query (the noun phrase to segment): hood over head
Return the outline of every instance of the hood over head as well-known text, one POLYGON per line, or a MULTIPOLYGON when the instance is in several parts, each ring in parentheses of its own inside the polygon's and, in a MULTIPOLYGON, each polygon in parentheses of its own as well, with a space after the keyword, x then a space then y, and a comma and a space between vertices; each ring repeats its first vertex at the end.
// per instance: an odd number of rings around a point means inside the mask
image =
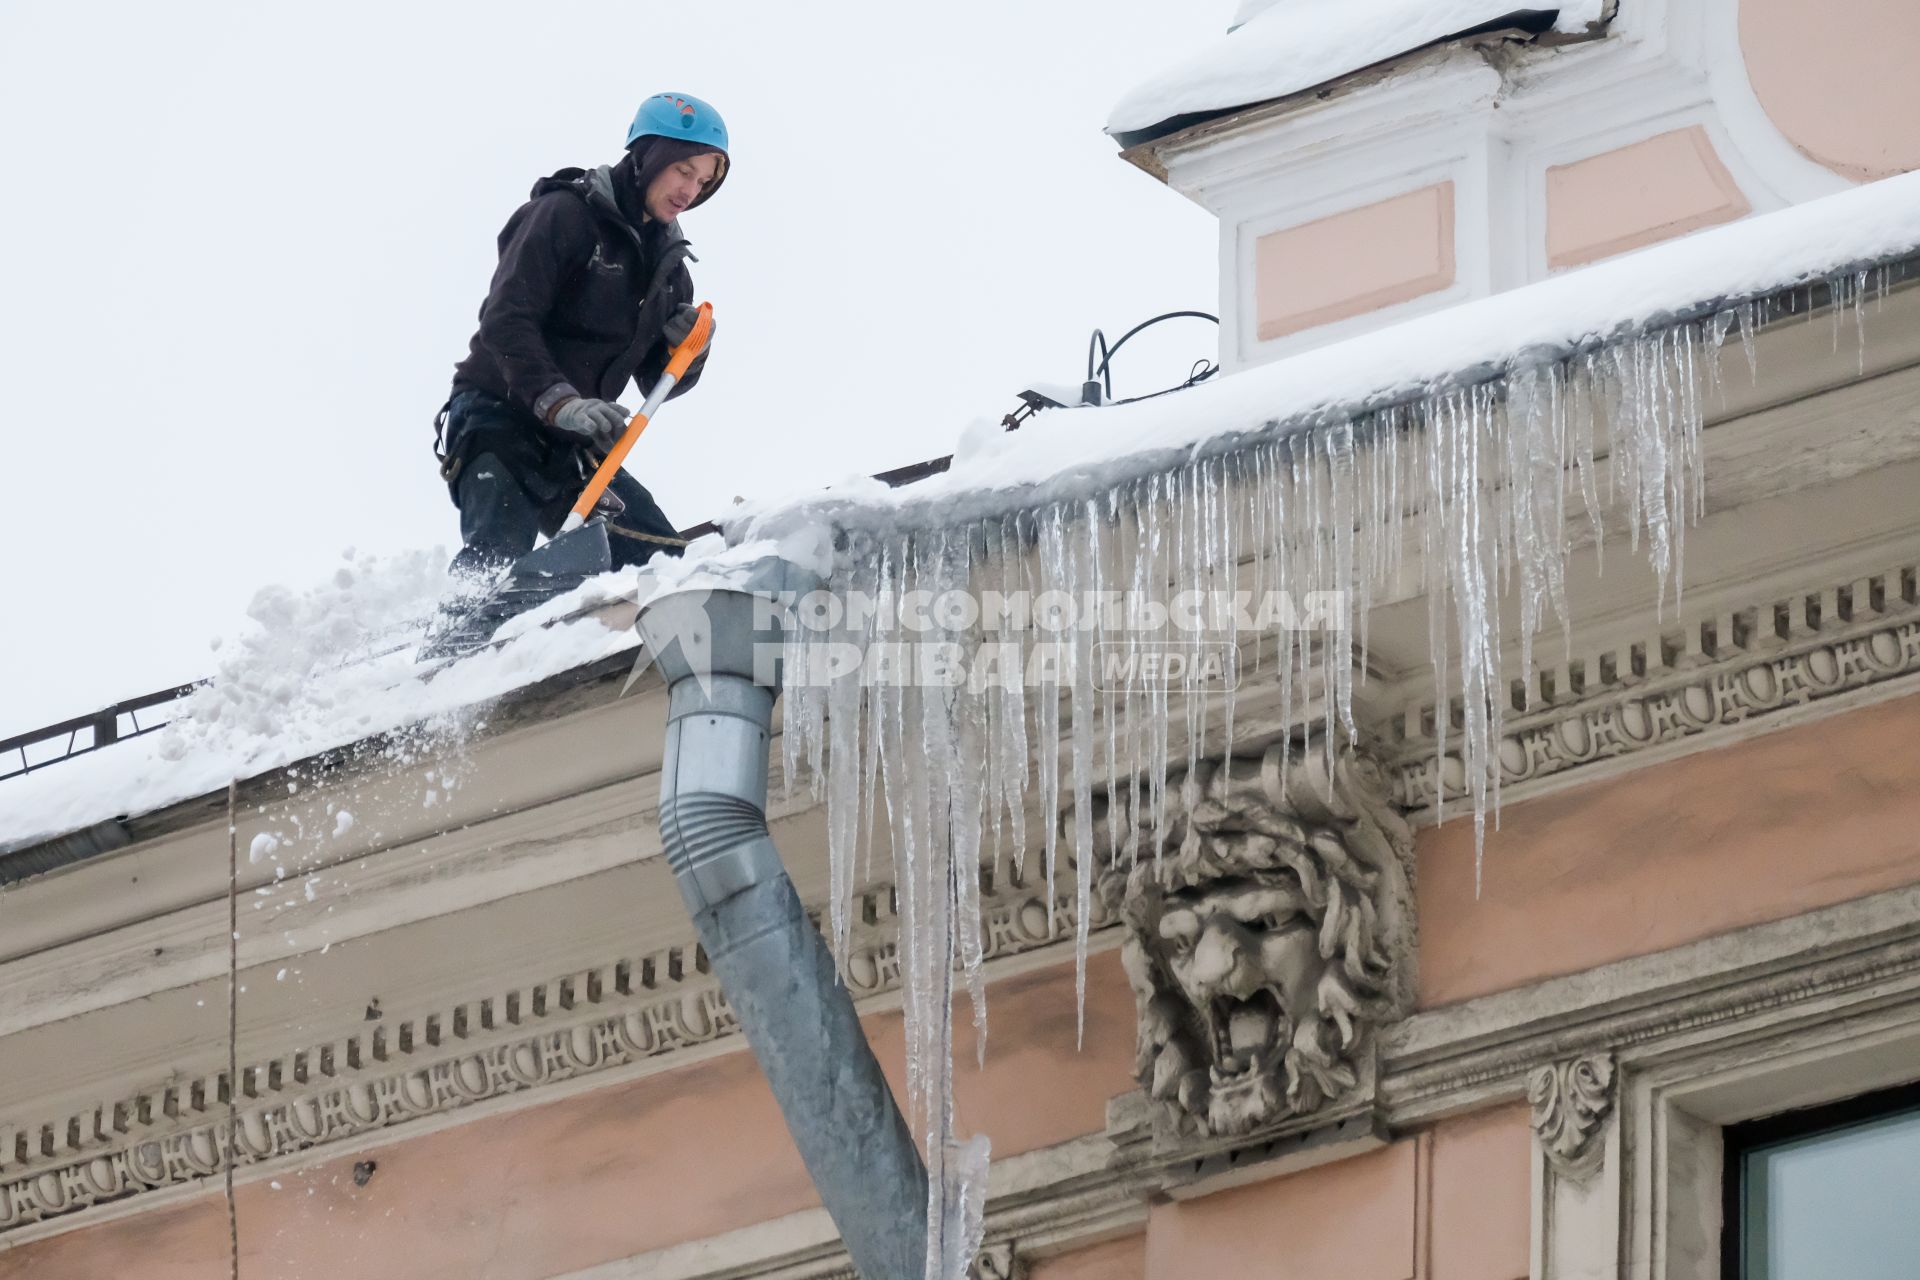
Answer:
POLYGON ((710 199, 723 183, 730 169, 730 160, 727 153, 707 143, 669 137, 647 136, 636 140, 629 148, 626 156, 612 168, 616 179, 625 188, 620 192, 622 207, 631 209, 638 216, 643 210, 643 194, 655 177, 669 166, 682 160, 710 153, 719 156, 719 167, 713 180, 705 186, 689 208, 696 208, 710 199))

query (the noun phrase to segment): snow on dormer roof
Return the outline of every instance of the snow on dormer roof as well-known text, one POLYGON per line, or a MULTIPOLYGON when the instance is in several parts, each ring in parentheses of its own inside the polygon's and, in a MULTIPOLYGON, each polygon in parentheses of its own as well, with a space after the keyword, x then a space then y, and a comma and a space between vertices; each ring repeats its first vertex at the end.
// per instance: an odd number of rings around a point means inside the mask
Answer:
POLYGON ((1113 108, 1106 131, 1128 145, 1164 134, 1191 120, 1282 98, 1452 37, 1507 26, 1539 27, 1549 22, 1554 31, 1581 34, 1602 19, 1606 0, 1568 0, 1558 5, 1503 0, 1244 0, 1236 14, 1235 26, 1203 51, 1135 86, 1113 108))

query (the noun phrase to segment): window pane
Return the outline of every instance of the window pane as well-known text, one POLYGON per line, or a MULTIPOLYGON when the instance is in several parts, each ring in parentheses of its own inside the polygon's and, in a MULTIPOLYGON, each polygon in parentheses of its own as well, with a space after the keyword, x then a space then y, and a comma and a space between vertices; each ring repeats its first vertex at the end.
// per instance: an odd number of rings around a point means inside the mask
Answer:
POLYGON ((1746 1280, 1911 1280, 1920 1275, 1920 1112, 1912 1112, 1750 1151, 1745 1158, 1746 1280))

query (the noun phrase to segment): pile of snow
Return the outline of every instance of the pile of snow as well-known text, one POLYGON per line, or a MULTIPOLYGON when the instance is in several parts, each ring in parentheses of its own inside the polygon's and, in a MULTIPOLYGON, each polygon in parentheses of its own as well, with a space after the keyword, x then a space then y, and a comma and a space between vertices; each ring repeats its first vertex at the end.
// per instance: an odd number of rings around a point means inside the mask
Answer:
POLYGON ((776 537, 747 540, 728 545, 722 534, 710 534, 692 543, 682 559, 654 562, 639 600, 643 604, 653 595, 682 590, 722 590, 742 587, 767 560, 777 558, 824 579, 832 572, 834 557, 830 531, 818 523, 799 525, 776 537))
MULTIPOLYGON (((385 560, 349 553, 330 579, 301 592, 278 584, 257 591, 246 612, 252 625, 233 638, 214 642, 219 661, 215 675, 189 697, 180 715, 162 734, 160 749, 164 758, 181 762, 210 746, 262 745, 287 736, 308 738, 316 728, 325 733, 347 705, 357 703, 364 680, 392 680, 391 668, 378 660, 398 652, 402 657, 417 640, 446 585, 443 556, 432 552, 413 553, 385 560)), ((368 709, 356 708, 348 714, 370 716, 368 709)))
POLYGON ((1112 110, 1107 127, 1110 134, 1136 133, 1182 115, 1219 112, 1284 97, 1520 12, 1558 9, 1555 30, 1580 33, 1601 19, 1604 0, 1570 0, 1563 4, 1517 0, 1256 0, 1247 0, 1236 15, 1235 27, 1209 47, 1131 89, 1112 110))
POLYGON ((692 589, 719 590, 743 586, 749 574, 770 558, 781 558, 824 579, 833 569, 831 534, 823 527, 802 525, 774 538, 751 539, 731 544, 720 533, 710 533, 692 541, 680 557, 658 557, 645 568, 618 569, 589 580, 579 587, 504 623, 495 634, 496 643, 511 640, 605 606, 621 603, 637 609, 667 592, 692 589))
MULTIPOLYGON (((0 828, 0 851, 33 843, 111 818, 146 813, 329 750, 358 743, 401 764, 455 751, 483 724, 485 707, 503 694, 636 646, 632 630, 611 628, 596 612, 617 602, 636 607, 662 591, 731 586, 768 556, 781 556, 823 576, 831 569, 831 539, 819 528, 796 528, 777 538, 730 545, 717 533, 698 540, 678 559, 658 559, 650 570, 626 569, 604 574, 502 626, 489 648, 448 665, 418 665, 413 657, 442 599, 457 589, 445 573, 446 554, 438 550, 380 558, 347 552, 333 576, 303 591, 274 585, 257 592, 248 610, 248 627, 214 645, 220 657, 216 673, 182 703, 177 717, 162 730, 6 782, 0 828)), ((334 835, 344 835, 355 819, 345 811, 335 816, 334 835)), ((255 860, 272 855, 272 843, 249 851, 255 860)))
MULTIPOLYGON (((597 618, 553 613, 544 625, 523 626, 505 642, 443 667, 417 665, 413 655, 440 601, 452 588, 436 550, 382 558, 352 555, 327 581, 301 591, 277 585, 258 591, 248 611, 249 625, 217 644, 219 668, 165 729, 1 783, 0 850, 20 847, 108 819, 150 812, 322 752, 377 738, 382 740, 362 748, 402 762, 456 749, 484 720, 485 707, 502 695, 635 645, 631 631, 611 630, 597 618)), ((580 589, 581 598, 612 599, 635 591, 635 574, 611 574, 580 589)), ((343 835, 354 819, 336 815, 335 832, 343 835)), ((249 851, 256 858, 272 854, 267 848, 249 851)))

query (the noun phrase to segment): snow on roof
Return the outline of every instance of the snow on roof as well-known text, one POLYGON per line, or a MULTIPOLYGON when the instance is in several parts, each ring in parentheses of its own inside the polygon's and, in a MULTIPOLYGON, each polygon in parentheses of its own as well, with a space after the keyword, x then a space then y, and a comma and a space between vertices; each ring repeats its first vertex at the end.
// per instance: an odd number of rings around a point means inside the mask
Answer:
POLYGON ((683 559, 664 561, 656 574, 629 569, 604 575, 504 625, 492 646, 449 665, 418 664, 413 657, 429 619, 448 590, 444 555, 435 550, 384 558, 351 554, 328 581, 302 592, 272 585, 257 592, 247 612, 252 626, 219 646, 218 671, 185 701, 181 715, 161 730, 7 780, 0 788, 0 854, 102 822, 148 813, 336 748, 394 734, 380 749, 402 764, 426 751, 453 750, 482 725, 488 705, 507 694, 638 645, 632 630, 610 628, 592 614, 598 606, 649 597, 656 591, 724 585, 729 576, 772 552, 824 567, 823 552, 796 543, 727 545, 717 533, 696 541, 683 559))
POLYGON ((1115 135, 1140 134, 1179 117, 1217 113, 1280 98, 1514 15, 1555 13, 1554 30, 1580 33, 1602 18, 1603 0, 1411 0, 1279 0, 1264 9, 1242 5, 1244 22, 1195 55, 1134 87, 1113 107, 1106 130, 1115 135))
POLYGON ((1129 479, 1176 465, 1202 446, 1212 450, 1278 425, 1321 420, 1415 397, 1433 387, 1558 353, 1650 330, 1676 319, 1920 252, 1920 172, 1883 180, 1793 207, 1703 231, 1502 293, 1421 316, 1161 397, 1128 404, 1043 411, 1020 432, 964 432, 948 471, 900 489, 856 478, 831 491, 805 493, 738 507, 726 527, 765 537, 805 521, 831 520, 847 526, 947 524, 1104 491, 1129 479))
POLYGON ((252 630, 224 648, 218 672, 168 728, 0 784, 0 853, 118 817, 150 812, 331 749, 408 729, 397 751, 461 740, 500 696, 632 647, 635 636, 580 613, 598 602, 701 584, 772 549, 791 555, 795 533, 837 523, 844 526, 948 523, 1095 492, 1279 425, 1320 420, 1405 398, 1447 381, 1649 329, 1675 317, 1835 276, 1920 251, 1920 174, 1909 174, 1699 233, 1531 285, 1414 319, 1166 396, 1132 404, 1046 411, 1020 432, 967 430, 949 470, 898 490, 867 477, 741 507, 728 521, 730 548, 713 535, 659 575, 612 574, 509 630, 500 644, 432 674, 414 665, 412 651, 446 584, 438 553, 348 562, 330 582, 301 594, 271 586, 254 599, 252 630), (745 546, 744 538, 785 538, 777 547, 745 546))

